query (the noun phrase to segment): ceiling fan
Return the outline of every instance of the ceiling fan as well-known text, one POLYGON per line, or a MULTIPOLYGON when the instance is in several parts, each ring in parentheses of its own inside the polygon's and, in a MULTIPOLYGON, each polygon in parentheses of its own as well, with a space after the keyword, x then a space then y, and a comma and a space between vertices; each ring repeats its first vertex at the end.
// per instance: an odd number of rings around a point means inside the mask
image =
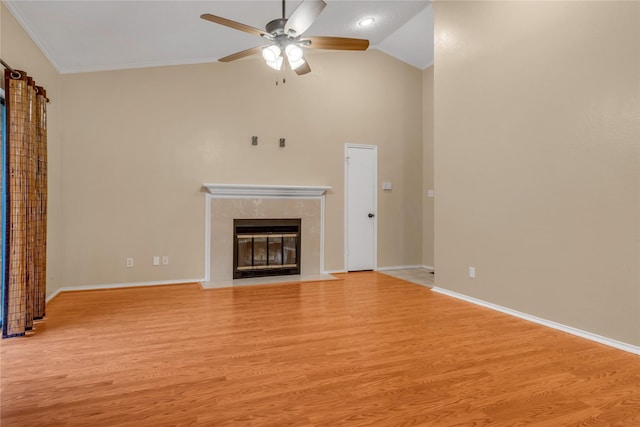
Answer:
POLYGON ((259 36, 269 41, 270 44, 244 50, 219 59, 222 62, 228 62, 261 52, 268 66, 277 70, 282 68, 285 55, 290 66, 299 76, 308 73, 312 70, 304 58, 303 48, 338 50, 367 50, 370 41, 363 39, 320 36, 302 37, 303 33, 310 27, 326 6, 325 0, 303 0, 289 18, 285 18, 285 0, 282 0, 282 18, 275 19, 266 24, 265 31, 221 17, 209 14, 203 14, 200 18, 222 25, 259 36))

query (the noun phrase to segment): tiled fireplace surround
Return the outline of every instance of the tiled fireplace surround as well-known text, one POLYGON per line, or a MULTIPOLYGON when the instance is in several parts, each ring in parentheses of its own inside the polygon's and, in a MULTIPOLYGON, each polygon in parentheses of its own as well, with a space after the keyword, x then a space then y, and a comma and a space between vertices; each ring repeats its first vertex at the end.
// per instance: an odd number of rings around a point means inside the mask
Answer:
POLYGON ((323 186, 248 185, 222 184, 204 184, 203 189, 207 192, 206 213, 205 263, 207 280, 203 283, 203 287, 224 287, 255 283, 268 283, 277 281, 306 280, 315 280, 332 277, 324 274, 324 204, 325 193, 331 187, 323 186), (249 219, 266 218, 298 218, 302 219, 301 236, 301 276, 278 276, 274 278, 233 280, 233 220, 237 218, 249 219))

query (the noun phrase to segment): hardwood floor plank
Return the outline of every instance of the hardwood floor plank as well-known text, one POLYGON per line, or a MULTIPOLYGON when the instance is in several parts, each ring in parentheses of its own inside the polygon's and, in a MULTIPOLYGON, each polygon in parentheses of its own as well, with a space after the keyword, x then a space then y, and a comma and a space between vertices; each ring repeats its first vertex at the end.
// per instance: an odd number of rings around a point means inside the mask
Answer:
POLYGON ((374 272, 340 274, 340 280, 204 290, 196 284, 62 293, 47 306, 47 319, 36 324, 36 333, 0 343, 1 426, 291 426, 295 427, 334 426, 635 426, 640 425, 640 357, 432 292, 427 288, 374 272))

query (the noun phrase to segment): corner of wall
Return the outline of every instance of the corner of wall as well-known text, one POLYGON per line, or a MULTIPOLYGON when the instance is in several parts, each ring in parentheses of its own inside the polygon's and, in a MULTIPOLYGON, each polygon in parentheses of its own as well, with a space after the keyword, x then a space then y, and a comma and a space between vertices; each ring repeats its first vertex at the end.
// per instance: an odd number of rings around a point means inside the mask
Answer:
POLYGON ((434 266, 434 229, 435 225, 433 192, 434 188, 434 90, 434 72, 433 65, 423 71, 422 89, 423 97, 423 112, 422 131, 423 135, 422 182, 422 192, 421 197, 423 201, 422 205, 423 217, 422 250, 422 265, 434 266))

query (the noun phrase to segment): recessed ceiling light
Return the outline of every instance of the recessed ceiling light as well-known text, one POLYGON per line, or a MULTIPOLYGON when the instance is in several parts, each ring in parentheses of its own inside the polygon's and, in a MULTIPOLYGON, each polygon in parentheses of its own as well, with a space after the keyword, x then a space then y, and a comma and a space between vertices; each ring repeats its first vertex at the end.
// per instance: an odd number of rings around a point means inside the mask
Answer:
POLYGON ((363 27, 368 26, 374 23, 375 21, 376 20, 372 17, 368 17, 363 19, 358 22, 358 25, 363 27))

